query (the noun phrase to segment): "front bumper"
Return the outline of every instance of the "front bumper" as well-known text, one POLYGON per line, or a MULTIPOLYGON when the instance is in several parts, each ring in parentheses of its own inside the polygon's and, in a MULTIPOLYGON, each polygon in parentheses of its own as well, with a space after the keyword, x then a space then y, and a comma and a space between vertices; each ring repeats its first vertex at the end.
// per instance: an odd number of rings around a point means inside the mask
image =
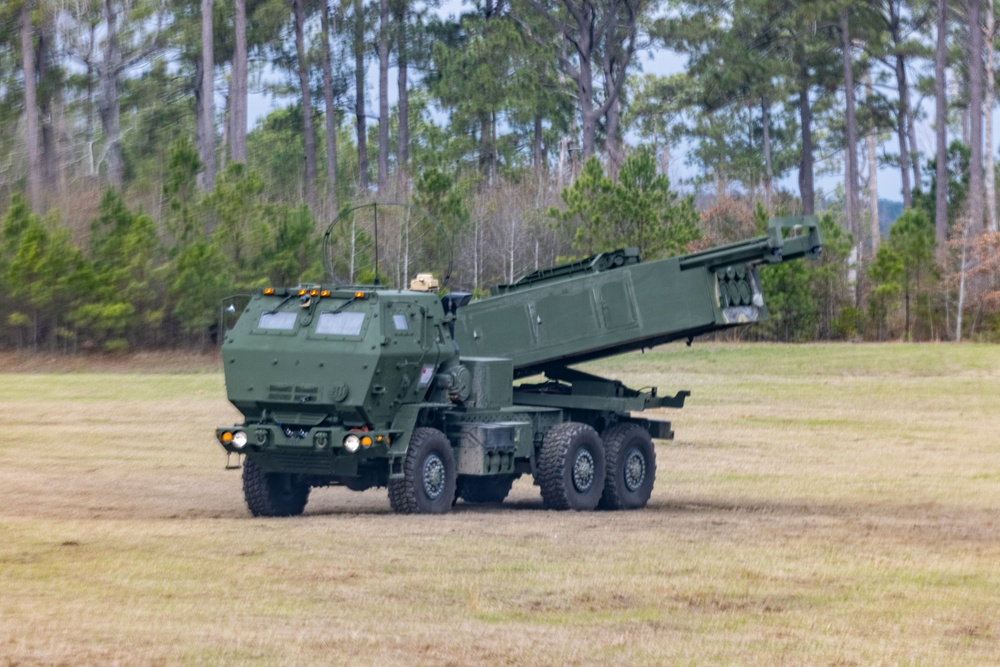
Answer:
POLYGON ((282 452, 325 454, 336 456, 355 456, 363 458, 387 455, 394 435, 387 431, 370 431, 319 426, 312 427, 289 426, 270 423, 259 423, 216 428, 216 440, 228 452, 243 454, 249 453, 282 452), (349 438, 358 440, 357 450, 353 452, 344 444, 349 438), (245 445, 239 447, 240 433, 245 434, 245 445))

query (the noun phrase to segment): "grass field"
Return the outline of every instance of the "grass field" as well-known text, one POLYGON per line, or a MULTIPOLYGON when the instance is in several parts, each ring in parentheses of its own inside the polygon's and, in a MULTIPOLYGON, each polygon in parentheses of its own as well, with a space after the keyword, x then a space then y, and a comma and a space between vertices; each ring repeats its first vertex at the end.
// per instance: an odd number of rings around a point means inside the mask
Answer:
POLYGON ((671 413, 678 439, 657 444, 658 481, 648 508, 632 513, 557 513, 544 510, 536 487, 522 478, 502 508, 478 508, 460 503, 445 517, 401 517, 391 514, 384 490, 316 489, 302 518, 253 521, 243 505, 238 472, 223 470, 225 456, 213 440, 213 427, 237 420, 213 361, 165 359, 133 363, 59 365, 25 358, 0 357, 0 382, 0 665, 347 664, 358 665, 1000 665, 1000 347, 954 345, 676 346, 589 366, 634 385, 693 390, 688 407, 671 413))

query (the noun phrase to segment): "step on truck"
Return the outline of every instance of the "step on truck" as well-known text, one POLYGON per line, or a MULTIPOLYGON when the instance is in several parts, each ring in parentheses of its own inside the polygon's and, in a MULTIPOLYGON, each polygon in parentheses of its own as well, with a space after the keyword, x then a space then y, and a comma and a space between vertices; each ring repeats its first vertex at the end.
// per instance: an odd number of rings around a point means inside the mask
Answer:
POLYGON ((301 515, 313 487, 341 485, 356 491, 386 486, 392 510, 401 513, 446 513, 459 498, 470 503, 501 503, 519 476, 531 474, 546 507, 556 510, 633 509, 645 507, 655 483, 656 461, 652 439, 672 439, 671 425, 656 408, 682 408, 689 391, 661 396, 656 388, 641 391, 573 367, 595 360, 762 321, 768 317, 759 274, 760 266, 820 255, 821 238, 815 218, 774 218, 764 236, 670 259, 642 263, 636 249, 622 249, 526 275, 515 282, 494 287, 488 297, 475 300, 467 292, 438 295, 425 275, 407 291, 368 285, 317 284, 261 288, 252 295, 234 325, 225 334, 221 350, 228 398, 244 417, 243 424, 216 428, 216 439, 241 468, 245 500, 253 516, 301 515))

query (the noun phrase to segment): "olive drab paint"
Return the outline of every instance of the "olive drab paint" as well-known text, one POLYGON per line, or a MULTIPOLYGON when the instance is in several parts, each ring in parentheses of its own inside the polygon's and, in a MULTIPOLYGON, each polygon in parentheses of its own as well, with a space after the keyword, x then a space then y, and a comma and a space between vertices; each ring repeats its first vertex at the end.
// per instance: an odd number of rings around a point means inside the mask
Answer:
POLYGON ((243 415, 244 423, 216 429, 217 439, 230 454, 244 455, 243 484, 248 507, 256 516, 286 516, 303 512, 311 487, 343 484, 356 491, 384 485, 397 512, 446 513, 458 497, 468 502, 501 502, 518 476, 532 474, 546 504, 553 509, 636 508, 646 505, 655 478, 655 454, 650 438, 670 439, 670 422, 633 415, 654 407, 682 407, 689 392, 664 397, 571 368, 575 364, 760 321, 768 317, 759 275, 761 265, 818 256, 822 244, 816 220, 805 217, 773 219, 766 236, 665 260, 642 262, 634 249, 619 250, 528 275, 474 302, 468 294, 388 289, 370 286, 305 285, 257 290, 223 340, 222 353, 228 398, 243 415), (514 383, 516 379, 536 377, 539 381, 514 383))

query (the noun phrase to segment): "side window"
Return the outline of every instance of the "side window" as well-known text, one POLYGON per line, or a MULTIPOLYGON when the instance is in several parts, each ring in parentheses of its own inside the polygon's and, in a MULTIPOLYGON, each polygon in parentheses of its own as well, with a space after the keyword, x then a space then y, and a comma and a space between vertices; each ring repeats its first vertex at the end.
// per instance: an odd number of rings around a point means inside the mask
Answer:
POLYGON ((405 304, 390 304, 386 312, 387 319, 386 322, 387 332, 398 337, 412 337, 415 333, 419 335, 419 331, 414 331, 414 321, 411 317, 411 309, 409 305, 405 304), (391 328, 387 323, 391 321, 391 328))

